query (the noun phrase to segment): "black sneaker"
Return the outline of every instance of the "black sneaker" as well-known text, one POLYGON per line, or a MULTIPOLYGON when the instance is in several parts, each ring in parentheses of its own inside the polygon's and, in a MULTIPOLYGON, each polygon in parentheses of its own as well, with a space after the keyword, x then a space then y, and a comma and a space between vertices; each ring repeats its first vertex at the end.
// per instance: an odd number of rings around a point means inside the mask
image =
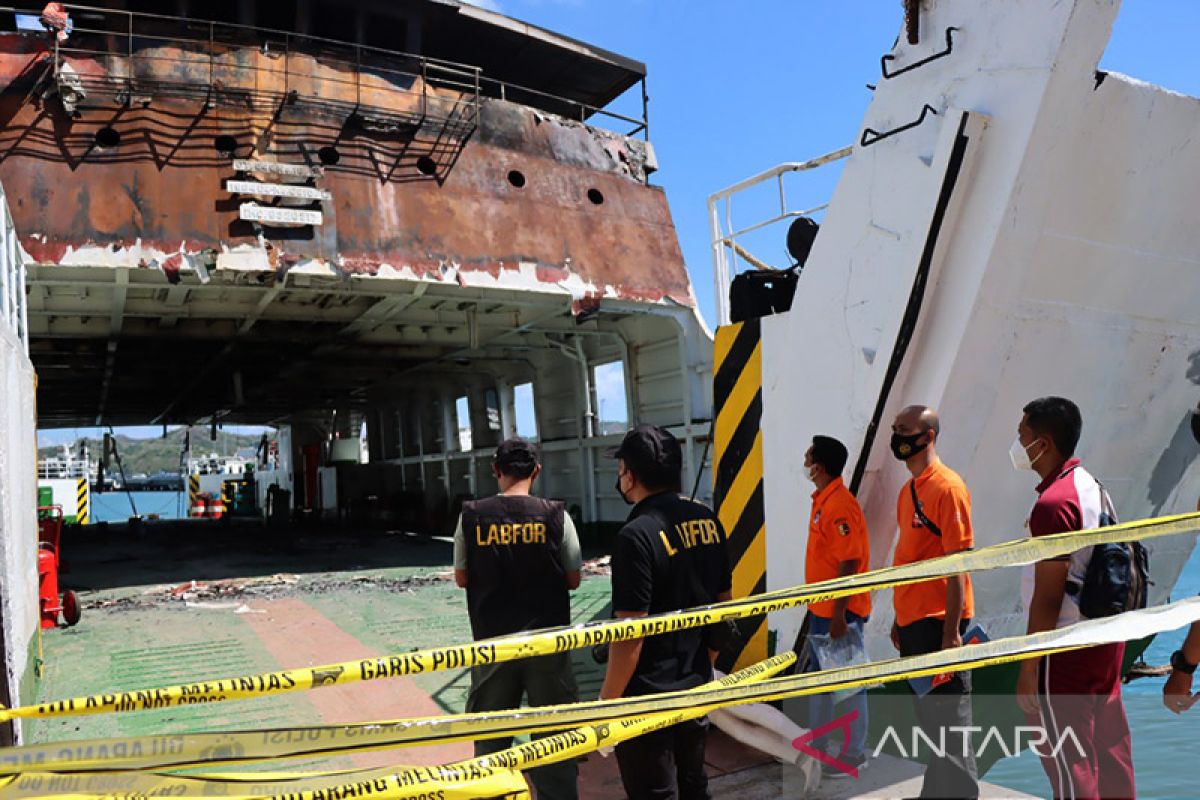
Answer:
MULTIPOLYGON (((840 767, 827 764, 822 764, 822 775, 823 779, 834 779, 832 780, 844 779, 852 777, 851 773, 840 767)), ((858 759, 847 759, 842 762, 846 766, 854 769, 860 772, 867 768, 868 764, 867 756, 865 754, 858 759)))

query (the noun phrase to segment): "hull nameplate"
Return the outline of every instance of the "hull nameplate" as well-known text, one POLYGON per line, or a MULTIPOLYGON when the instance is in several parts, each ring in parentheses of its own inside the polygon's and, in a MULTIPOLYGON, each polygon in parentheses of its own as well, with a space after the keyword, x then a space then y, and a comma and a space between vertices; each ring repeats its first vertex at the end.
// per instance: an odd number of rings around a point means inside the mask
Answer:
POLYGON ((268 223, 276 225, 323 225, 323 217, 322 212, 298 209, 259 206, 253 203, 243 203, 239 209, 239 217, 243 220, 268 223))
POLYGON ((332 200, 332 194, 326 190, 305 186, 287 184, 263 183, 254 181, 228 180, 226 184, 226 190, 232 193, 271 197, 283 197, 313 200, 332 200))
POLYGON ((265 173, 290 177, 307 178, 318 177, 322 174, 320 169, 305 165, 253 160, 235 159, 232 164, 235 171, 242 172, 250 172, 265 173))

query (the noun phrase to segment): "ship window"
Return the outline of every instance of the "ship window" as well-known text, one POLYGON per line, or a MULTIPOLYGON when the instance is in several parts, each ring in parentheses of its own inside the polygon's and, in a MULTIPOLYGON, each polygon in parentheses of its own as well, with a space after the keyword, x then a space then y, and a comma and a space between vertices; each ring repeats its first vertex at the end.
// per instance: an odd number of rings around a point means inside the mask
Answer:
POLYGON ((587 195, 588 200, 596 205, 600 205, 604 203, 604 195, 598 190, 594 188, 588 190, 587 195))
POLYGON ((235 137, 228 135, 219 135, 214 138, 214 148, 221 154, 227 156, 231 156, 235 154, 237 147, 237 141, 235 137))
POLYGON ((470 452, 473 448, 473 439, 471 426, 469 400, 465 395, 457 399, 455 405, 458 440, 461 452, 470 452))
POLYGON ((94 140, 95 145, 100 148, 114 148, 119 145, 121 137, 119 132, 113 128, 107 126, 98 130, 95 135, 94 140))
POLYGON ((507 178, 509 183, 516 188, 523 188, 526 183, 526 179, 523 173, 518 170, 511 170, 508 174, 507 178))
POLYGON ((533 383, 526 383, 514 387, 514 397, 516 424, 516 434, 522 438, 533 441, 538 439, 538 432, 534 399, 533 383))
POLYGON ((340 154, 336 147, 330 146, 324 146, 319 149, 317 155, 322 164, 329 166, 336 165, 340 160, 340 154))
POLYGON ((495 389, 487 389, 484 395, 484 403, 488 428, 492 431, 501 431, 501 416, 498 395, 495 389))
POLYGON ((430 176, 434 175, 437 171, 437 165, 435 161, 428 156, 422 156, 417 159, 416 164, 418 171, 425 175, 430 176))
POLYGON ((597 433, 601 435, 621 433, 629 424, 624 361, 618 360, 594 366, 592 372, 597 405, 597 433))

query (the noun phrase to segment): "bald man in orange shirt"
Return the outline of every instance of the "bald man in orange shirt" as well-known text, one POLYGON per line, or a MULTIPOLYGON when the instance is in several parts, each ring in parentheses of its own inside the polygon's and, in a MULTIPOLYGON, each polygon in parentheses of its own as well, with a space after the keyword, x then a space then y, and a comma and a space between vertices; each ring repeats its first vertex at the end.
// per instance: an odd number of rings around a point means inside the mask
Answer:
MULTIPOLYGON (((899 538, 894 555, 895 567, 974 548, 970 495, 961 477, 942 462, 935 451, 941 424, 936 411, 926 406, 908 406, 896 416, 890 445, 894 456, 905 463, 912 477, 901 489, 898 499, 899 538)), ((920 797, 978 798, 977 770, 970 736, 963 731, 972 725, 971 676, 968 670, 937 676, 929 693, 915 698, 918 723, 932 742, 945 741, 944 755, 930 754, 920 797)), ((974 615, 973 591, 969 575, 963 574, 895 587, 893 593, 896 617, 891 638, 902 656, 913 656, 959 647, 974 615)))

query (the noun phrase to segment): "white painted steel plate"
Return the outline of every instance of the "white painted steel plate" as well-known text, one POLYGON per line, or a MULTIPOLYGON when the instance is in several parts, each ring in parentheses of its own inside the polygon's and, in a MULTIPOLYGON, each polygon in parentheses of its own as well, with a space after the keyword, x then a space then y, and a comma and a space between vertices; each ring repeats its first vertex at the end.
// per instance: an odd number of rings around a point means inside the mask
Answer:
POLYGON ((237 171, 266 173, 291 177, 318 177, 321 173, 320 169, 308 165, 238 159, 233 161, 233 168, 237 171))
POLYGON ((239 215, 241 219, 251 221, 264 222, 276 225, 323 225, 323 216, 321 212, 308 210, 274 207, 266 207, 251 203, 243 203, 239 209, 239 215))
POLYGON ((330 200, 332 195, 328 191, 312 187, 287 184, 263 183, 254 181, 228 180, 225 185, 228 192, 242 194, 249 194, 259 196, 299 198, 313 200, 330 200))

